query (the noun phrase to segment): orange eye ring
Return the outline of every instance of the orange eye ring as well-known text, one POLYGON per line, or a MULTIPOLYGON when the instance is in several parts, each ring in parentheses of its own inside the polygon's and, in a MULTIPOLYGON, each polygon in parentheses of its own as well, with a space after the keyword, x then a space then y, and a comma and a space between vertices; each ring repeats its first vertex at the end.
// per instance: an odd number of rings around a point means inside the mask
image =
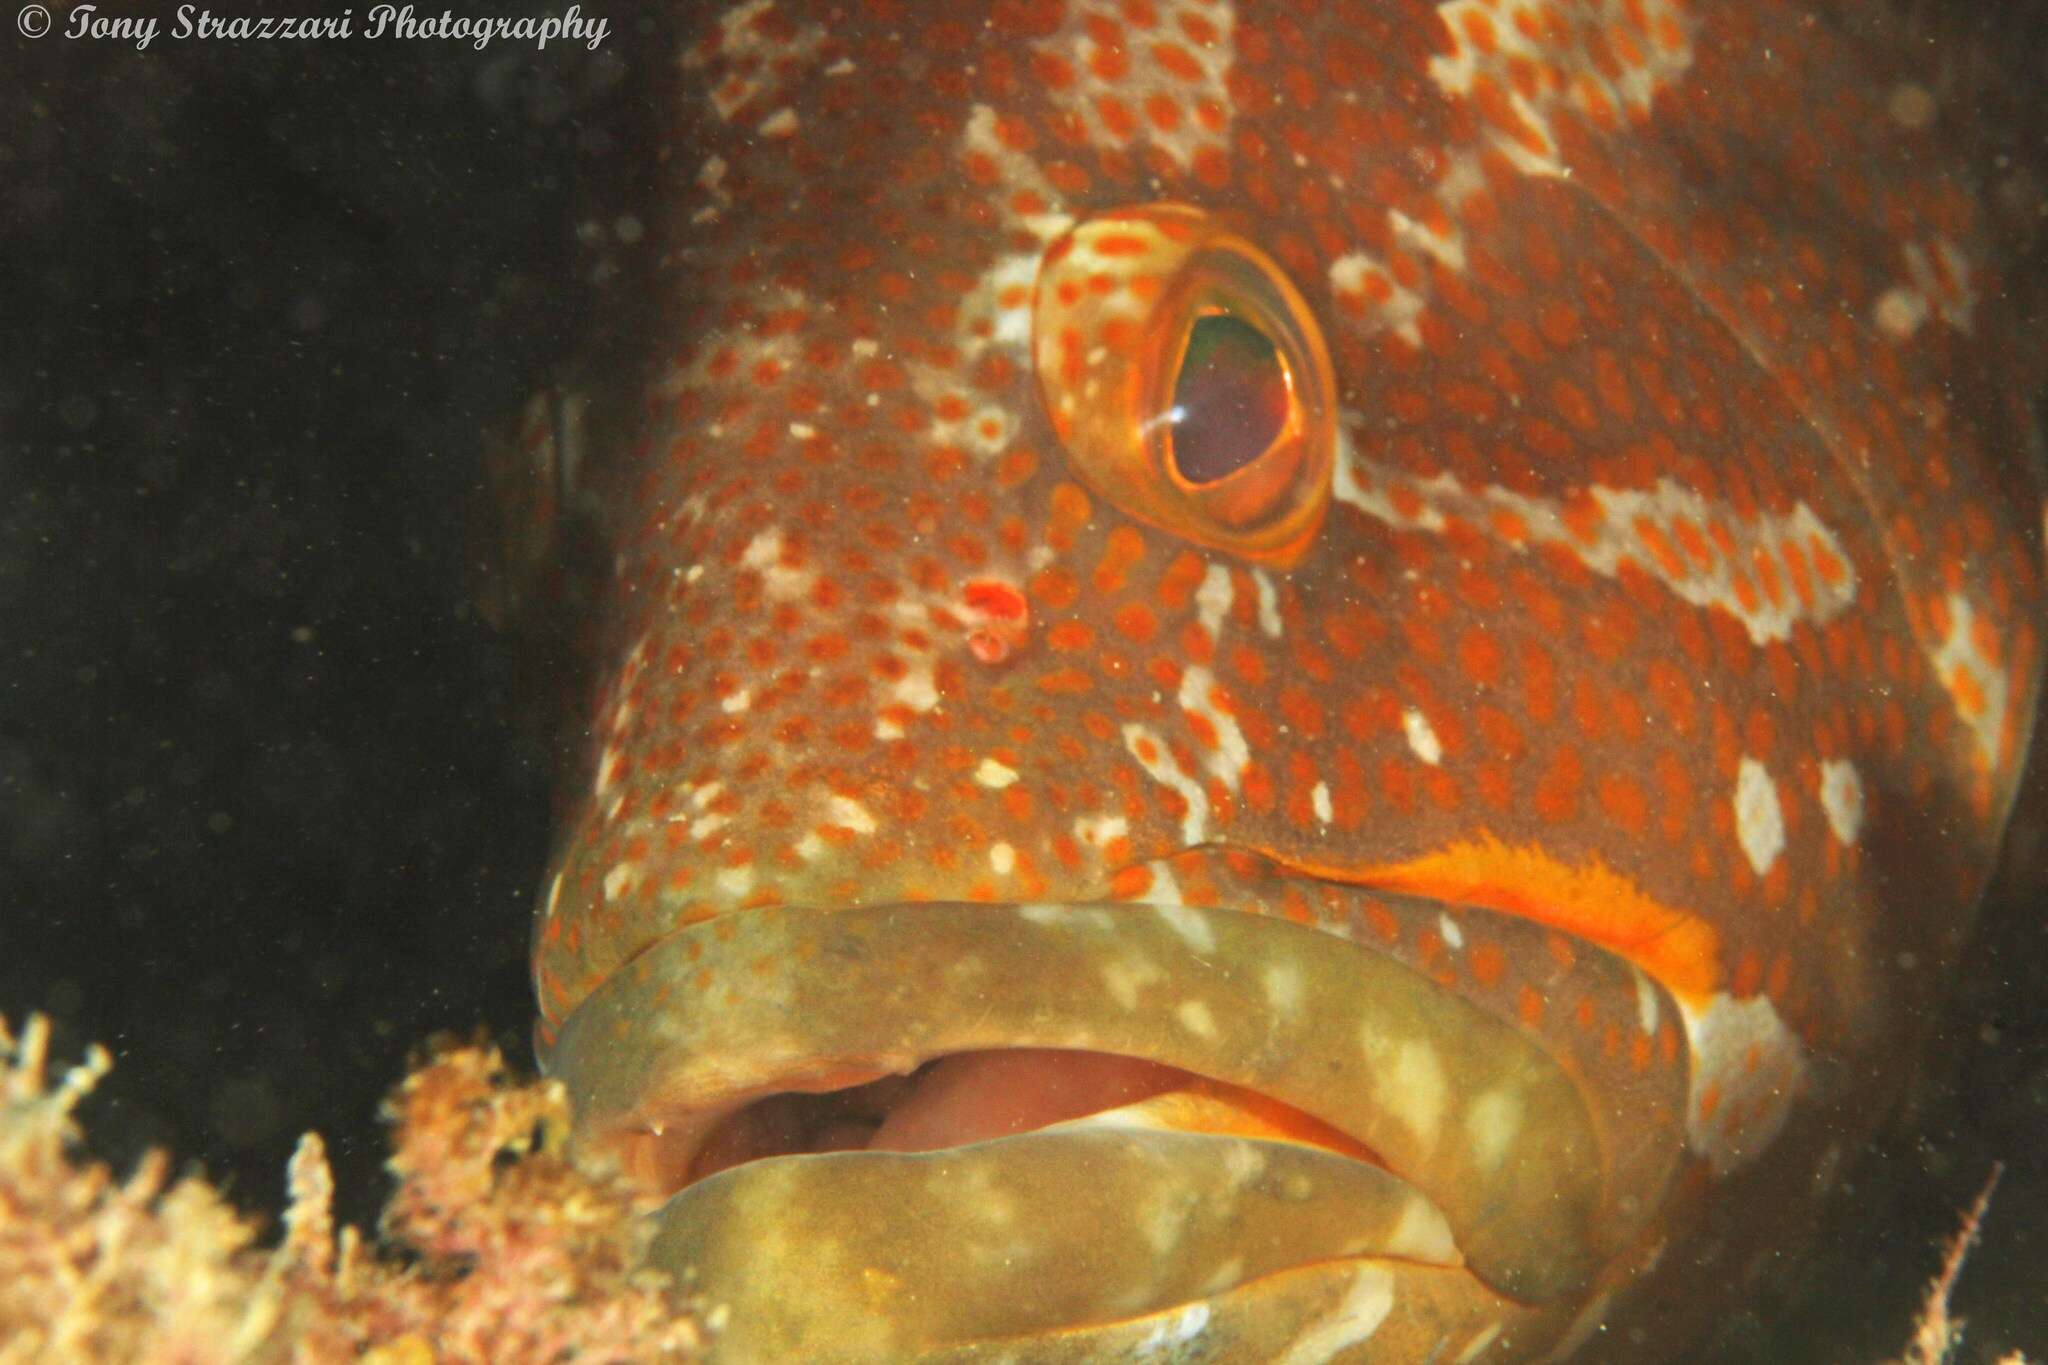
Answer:
POLYGON ((1327 350, 1306 300, 1271 259, 1205 213, 1179 205, 1151 205, 1084 219, 1050 247, 1039 272, 1034 310, 1034 362, 1053 427, 1083 481, 1125 513, 1196 543, 1282 568, 1298 560, 1312 543, 1329 506, 1335 454, 1336 389, 1327 350))

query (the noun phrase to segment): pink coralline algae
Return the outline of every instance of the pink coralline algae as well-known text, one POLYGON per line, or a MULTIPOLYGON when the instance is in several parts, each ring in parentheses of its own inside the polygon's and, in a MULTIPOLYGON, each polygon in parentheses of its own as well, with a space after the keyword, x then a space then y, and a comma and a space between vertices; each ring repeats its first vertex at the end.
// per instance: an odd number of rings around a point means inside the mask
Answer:
POLYGON ((661 1274, 639 1265, 649 1204, 615 1177, 578 1170, 563 1155, 569 1112, 558 1084, 514 1084, 495 1049, 445 1046, 406 1079, 388 1101, 397 1189, 381 1220, 379 1244, 332 1223, 332 1175, 319 1136, 306 1134, 288 1165, 289 1205, 278 1245, 260 1246, 258 1227, 197 1176, 170 1180, 171 1159, 154 1151, 125 1180, 79 1154, 74 1109, 111 1065, 102 1048, 51 1081, 47 1021, 33 1016, 18 1035, 0 1019, 0 1363, 137 1362, 190 1365, 361 1360, 384 1364, 696 1361, 707 1333, 661 1274))

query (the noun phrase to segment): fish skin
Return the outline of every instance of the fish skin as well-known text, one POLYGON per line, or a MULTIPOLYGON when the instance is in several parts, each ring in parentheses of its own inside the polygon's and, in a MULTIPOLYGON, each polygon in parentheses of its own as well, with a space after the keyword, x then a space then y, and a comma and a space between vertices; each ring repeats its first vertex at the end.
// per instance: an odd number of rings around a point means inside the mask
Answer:
MULTIPOLYGON (((668 271, 672 353, 648 387, 646 435, 607 472, 617 552, 610 659, 580 790, 535 928, 542 1048, 576 1093, 588 1145, 651 1123, 677 1084, 682 1016, 744 1015, 730 980, 755 968, 800 998, 839 944, 815 917, 863 906, 1149 906, 1146 952, 1204 930, 1212 906, 1371 948, 1469 1011, 1473 1038, 1525 1037, 1572 1076, 1604 1174, 1585 1202, 1587 1266, 1504 1329, 1444 1312, 1482 1359, 1543 1359, 1599 1324, 1646 1360, 1679 1352, 1726 1300, 1685 1290, 1688 1274, 1739 1288, 1879 1109, 1962 941, 2010 805, 2039 691, 2043 504, 2018 348, 1973 183, 1941 148, 1909 72, 1788 5, 1557 4, 1521 28, 1497 6, 1147 3, 820 6, 752 0, 711 18, 684 57, 668 271), (1334 494, 1307 544, 1287 560, 1180 533, 1089 481, 1053 421, 1033 340, 1048 249, 1072 228, 1163 202, 1191 207, 1271 259, 1300 292, 1334 369, 1334 494), (814 956, 730 961, 773 924, 814 956)), ((1412 1282, 1388 1286, 1358 1282, 1271 1295, 1231 1358, 1423 1358, 1412 1282)), ((730 1041, 698 1068, 787 1081, 802 1039, 862 1005, 820 993, 792 1036, 730 1041)), ((1321 1118, 1344 1101, 1293 1089, 1279 1067, 1255 1086, 1321 1118)), ((939 972, 918 941, 902 941, 897 972, 939 972)), ((1282 1035, 1255 1020, 1245 1049, 1282 1035)))

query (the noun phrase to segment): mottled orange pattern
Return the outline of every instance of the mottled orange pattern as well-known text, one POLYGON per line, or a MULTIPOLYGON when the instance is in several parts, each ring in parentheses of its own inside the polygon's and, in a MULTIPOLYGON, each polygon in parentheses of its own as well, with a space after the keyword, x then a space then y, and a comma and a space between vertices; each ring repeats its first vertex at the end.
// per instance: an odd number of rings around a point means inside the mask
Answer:
MULTIPOLYGON (((1748 1243, 1765 1209, 1804 1201, 1855 1139, 1968 926, 2021 767, 2041 672, 2042 499, 2013 330, 1973 179, 1942 147, 1906 54, 1867 50, 1788 4, 1508 0, 1309 5, 1220 0, 1001 0, 965 6, 748 0, 713 18, 684 56, 669 290, 673 349, 647 393, 644 434, 606 492, 616 516, 615 650, 592 726, 584 792, 544 895, 534 959, 546 1047, 606 990, 712 1002, 738 987, 693 963, 769 906, 806 914, 902 904, 1207 907, 1287 920, 1387 955, 1556 1056, 1599 1116, 1653 1072, 1678 1089, 1669 1120, 1597 1118, 1611 1175, 1637 1146, 1668 1153, 1624 1189, 1628 1230, 1565 1322, 1449 1341, 1457 1359, 1514 1358, 1630 1311, 1645 1355, 1678 1348, 1704 1309, 1668 1303, 1672 1275, 1735 1283, 1752 1265, 1696 1270, 1699 1247, 1748 1243), (1078 434, 1171 377, 1179 335, 1160 319, 1190 271, 1231 308, 1277 278, 1265 325, 1304 403, 1326 353, 1329 408, 1296 414, 1304 455, 1272 477, 1303 508, 1281 550, 1152 466, 1096 463, 1078 434), (1209 264, 1158 224, 1233 243, 1209 264), (1626 1288, 1655 1263, 1666 1288, 1626 1288)), ((780 1062, 749 1072, 761 1093, 802 1088, 780 1062)), ((765 980, 833 972, 827 961, 761 963, 765 980)), ((596 1124, 663 1126, 621 1098, 596 1124)), ((940 971, 905 940, 903 972, 940 971)))

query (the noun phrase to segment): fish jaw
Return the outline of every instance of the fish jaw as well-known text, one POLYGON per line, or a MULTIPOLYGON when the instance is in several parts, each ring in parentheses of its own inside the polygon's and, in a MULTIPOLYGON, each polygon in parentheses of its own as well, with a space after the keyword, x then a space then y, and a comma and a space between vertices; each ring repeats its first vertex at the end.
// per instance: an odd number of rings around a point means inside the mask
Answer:
MULTIPOLYGON (((938 1359, 1011 1336, 1092 1359, 1193 1323, 1234 1349, 1278 1354, 1292 1337, 1387 1302, 1368 1332, 1420 1344, 1497 1329, 1554 1336, 1653 1215, 1683 1151, 1683 1068, 1654 1068, 1609 1085, 1593 1056, 1576 1056, 1369 941, 1235 908, 1120 904, 1002 905, 932 902, 819 911, 767 908, 679 931, 636 958, 567 1019, 548 1066, 569 1085, 584 1145, 668 1190, 718 1123, 756 1098, 911 1073, 932 1058, 1016 1048, 1054 1048, 1153 1060, 1268 1098, 1330 1126, 1384 1164, 1299 1141, 1179 1128, 1169 1106, 1148 1100, 1023 1133, 926 1152, 852 1150, 751 1160, 687 1185, 663 1210, 652 1256, 730 1310, 729 1359, 777 1359, 796 1342, 844 1344, 844 1360, 938 1359), (888 949, 907 935, 922 945, 919 971, 888 949)), ((1635 997, 1641 979, 1623 962, 1589 946, 1569 967, 1580 997, 1635 997)), ((1443 911, 1418 897, 1371 897, 1375 911, 1431 922, 1443 911)))

